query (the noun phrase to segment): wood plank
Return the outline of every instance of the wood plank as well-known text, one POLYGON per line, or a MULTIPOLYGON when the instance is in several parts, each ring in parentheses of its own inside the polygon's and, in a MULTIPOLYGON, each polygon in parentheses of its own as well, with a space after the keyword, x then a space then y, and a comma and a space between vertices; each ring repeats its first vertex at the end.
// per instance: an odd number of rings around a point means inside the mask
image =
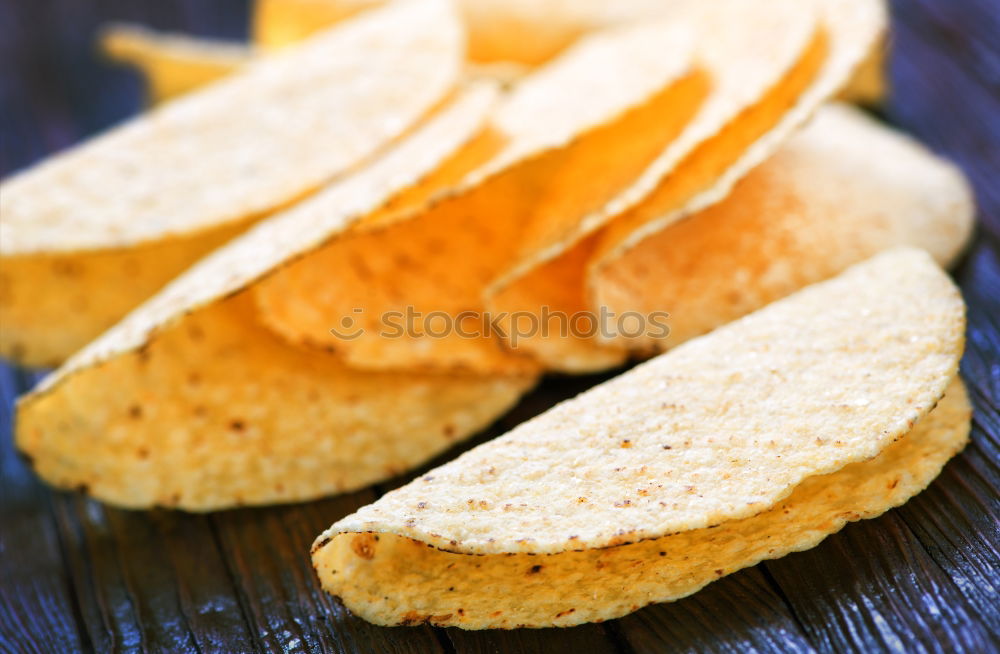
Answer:
POLYGON ((1000 264, 996 250, 980 246, 970 257, 962 277, 963 291, 969 304, 967 349, 962 364, 962 371, 975 407, 971 443, 961 455, 948 465, 937 482, 897 511, 933 559, 943 570, 977 612, 980 619, 1000 643, 1000 571, 1000 461, 1000 362, 997 354, 1000 350, 1000 290, 1000 264))
POLYGON ((820 651, 832 652, 859 651, 938 652, 945 654, 989 652, 995 642, 983 624, 975 607, 929 556, 896 513, 891 512, 879 518, 851 524, 839 534, 826 540, 816 548, 765 564, 769 574, 776 580, 798 619, 820 651))
POLYGON ((121 612, 111 614, 128 616, 120 622, 121 630, 111 629, 111 633, 121 633, 121 644, 138 642, 144 649, 172 649, 178 653, 195 654, 198 650, 196 640, 181 609, 175 572, 169 564, 169 556, 148 513, 126 511, 105 507, 81 498, 72 498, 68 503, 86 522, 82 527, 89 535, 88 544, 92 551, 101 550, 95 557, 102 561, 96 567, 96 572, 110 575, 109 583, 104 583, 104 577, 95 580, 99 588, 119 588, 121 612))
POLYGON ((991 92, 1000 98, 1000 48, 997 43, 997 36, 1000 32, 1000 14, 993 0, 965 0, 958 2, 942 2, 938 0, 907 0, 905 9, 902 2, 897 2, 897 11, 912 14, 918 19, 910 22, 928 38, 942 44, 951 59, 961 62, 978 81, 982 91, 991 92))
POLYGON ((134 649, 186 652, 218 651, 220 642, 227 651, 249 651, 251 642, 249 626, 241 613, 238 597, 216 544, 211 525, 205 517, 177 513, 125 511, 106 506, 73 493, 56 493, 54 498, 61 537, 66 544, 66 567, 73 581, 80 617, 97 652, 134 649))
MULTIPOLYGON (((997 361, 1000 350, 1000 290, 1000 244, 1000 240, 991 243, 982 238, 979 244, 974 248, 960 276, 961 286, 967 305, 967 319, 968 323, 966 351, 962 361, 962 372, 967 384, 977 392, 977 399, 982 403, 991 405, 994 410, 1000 410, 1000 369, 997 361)), ((987 429, 988 434, 1000 434, 1000 429, 987 429)))
POLYGON ((1000 553, 997 546, 1000 541, 1000 500, 995 487, 989 485, 971 468, 964 457, 951 464, 937 483, 898 510, 899 516, 910 528, 935 562, 961 591, 964 598, 974 609, 977 617, 992 634, 996 642, 1000 642, 1000 611, 997 606, 1000 595, 1000 579, 997 569, 1000 553))
POLYGON ((403 629, 387 629, 374 626, 350 614, 342 604, 319 588, 308 554, 313 540, 324 529, 338 519, 374 499, 370 490, 302 505, 219 512, 211 516, 230 574, 239 589, 241 608, 251 623, 259 650, 269 652, 439 652, 441 648, 434 631, 426 626, 403 629))
POLYGON ((16 454, 11 433, 14 399, 25 386, 11 367, 0 364, 0 495, 0 627, 0 643, 16 643, 21 651, 42 653, 81 651, 86 641, 76 625, 74 600, 68 576, 64 567, 58 533, 52 516, 48 489, 43 487, 22 459, 16 454))
POLYGON ((557 629, 524 629, 514 630, 466 631, 455 628, 442 629, 448 639, 456 654, 505 654, 513 652, 528 654, 605 654, 619 651, 610 634, 599 625, 590 624, 571 628, 557 629))
POLYGON ((638 654, 662 652, 665 643, 669 643, 671 651, 699 653, 704 652, 814 652, 807 635, 758 566, 727 576, 689 597, 673 603, 651 606, 617 621, 617 628, 632 650, 638 654))
POLYGON ((211 523, 207 516, 191 515, 168 511, 156 511, 150 516, 163 543, 163 549, 171 567, 177 600, 186 624, 200 652, 226 651, 251 651, 254 642, 249 625, 243 615, 239 597, 217 543, 211 523))
POLYGON ((96 651, 115 651, 140 647, 142 640, 140 627, 118 560, 118 551, 111 535, 104 506, 69 493, 58 493, 55 500, 56 514, 62 539, 65 544, 66 556, 65 564, 72 579, 83 624, 89 639, 96 651))
POLYGON ((885 110, 888 118, 961 165, 975 187, 981 210, 981 221, 995 236, 1000 234, 1000 189, 995 182, 1000 170, 1000 94, 995 96, 983 88, 980 80, 970 73, 970 65, 955 56, 956 48, 949 42, 928 34, 920 26, 924 20, 921 12, 910 7, 902 8, 898 2, 892 32, 894 47, 889 69, 893 91, 885 110))

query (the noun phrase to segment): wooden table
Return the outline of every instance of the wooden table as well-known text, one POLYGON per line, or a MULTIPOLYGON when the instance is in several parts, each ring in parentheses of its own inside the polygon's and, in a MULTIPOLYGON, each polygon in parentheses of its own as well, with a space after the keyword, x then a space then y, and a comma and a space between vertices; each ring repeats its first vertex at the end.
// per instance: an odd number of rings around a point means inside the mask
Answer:
MULTIPOLYGON (((40 483, 13 451, 10 434, 12 400, 34 383, 37 373, 0 367, 3 412, 0 439, 0 651, 338 652, 343 651, 442 652, 881 651, 1000 652, 1000 201, 1000 2, 996 0, 901 0, 894 5, 893 95, 884 116, 961 164, 977 186, 981 223, 976 244, 957 273, 969 305, 968 349, 961 367, 976 408, 971 442, 926 492, 881 518, 852 524, 814 549, 732 574, 682 602, 650 607, 617 621, 562 630, 474 632, 426 627, 383 629, 358 620, 318 588, 306 555, 312 538, 337 518, 374 499, 384 487, 302 505, 191 515, 165 511, 131 512, 110 508, 72 493, 54 492, 40 483)), ((8 173, 140 110, 141 87, 133 74, 101 63, 92 46, 95 27, 107 20, 136 20, 161 28, 235 38, 245 36, 246 0, 0 0, 0 173, 8 173)), ((596 382, 595 378, 549 380, 478 443, 596 382)))

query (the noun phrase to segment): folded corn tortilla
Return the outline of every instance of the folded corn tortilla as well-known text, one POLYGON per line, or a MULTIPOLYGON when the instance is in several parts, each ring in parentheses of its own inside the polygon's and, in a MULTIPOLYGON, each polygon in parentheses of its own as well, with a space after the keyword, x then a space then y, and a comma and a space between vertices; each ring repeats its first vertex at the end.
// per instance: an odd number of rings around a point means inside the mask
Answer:
MULTIPOLYGON (((520 259, 486 289, 485 303, 493 313, 536 312, 547 306, 553 314, 572 315, 580 311, 598 312, 583 292, 587 275, 612 265, 632 243, 724 198, 738 180, 780 147, 822 103, 838 91, 877 40, 886 20, 880 3, 862 1, 803 3, 819 11, 820 28, 798 59, 764 87, 745 83, 744 72, 757 70, 757 76, 767 80, 769 58, 756 58, 746 53, 771 49, 755 43, 755 39, 773 39, 774 29, 746 30, 746 24, 769 24, 761 18, 751 18, 760 6, 732 2, 747 15, 729 25, 733 37, 703 44, 702 58, 720 84, 684 131, 649 169, 611 202, 561 232, 550 232, 541 239, 524 242, 520 259), (734 67, 733 58, 745 63, 734 67)), ((626 347, 601 341, 598 334, 567 338, 550 336, 560 330, 554 328, 516 343, 519 350, 540 360, 547 367, 568 372, 596 371, 619 363, 626 357, 626 347)), ((700 20, 709 27, 719 20, 710 6, 701 5, 700 20)), ((775 22, 785 16, 777 5, 767 4, 775 22)))
POLYGON ((442 102, 459 80, 463 50, 462 27, 447 0, 401 0, 333 27, 280 54, 260 60, 235 75, 139 117, 11 177, 0 184, 0 288, 0 354, 31 365, 55 364, 96 336, 189 265, 265 215, 298 200, 370 159, 442 102), (105 289, 114 288, 115 300, 104 302, 105 289))
POLYGON ((719 577, 759 561, 812 546, 850 521, 878 515, 923 489, 966 441, 971 411, 956 370, 964 345, 964 306, 957 288, 925 252, 902 247, 885 253, 656 358, 545 413, 435 469, 332 525, 313 545, 313 562, 324 588, 339 597, 357 615, 381 625, 431 624, 472 629, 565 626, 620 617, 645 605, 684 597, 719 577))
MULTIPOLYGON (((109 28, 104 35, 105 52, 118 61, 137 67, 149 79, 152 101, 161 101, 228 74, 260 50, 268 51, 298 42, 318 30, 379 4, 382 0, 257 0, 253 15, 253 44, 237 49, 231 44, 188 36, 156 34, 145 29, 126 26, 109 28)), ((639 0, 553 1, 470 0, 459 5, 467 33, 470 68, 511 79, 521 76, 527 68, 548 61, 584 34, 611 26, 664 16, 684 9, 687 0, 639 0)), ((879 104, 886 95, 885 66, 887 45, 884 39, 870 53, 838 97, 843 100, 869 105, 879 104)))
POLYGON ((148 99, 151 104, 158 104, 189 92, 229 75, 252 61, 256 53, 243 43, 193 37, 183 34, 157 32, 140 25, 114 23, 103 28, 99 40, 102 51, 111 60, 135 67, 143 73, 147 84, 148 99))
POLYGON ((463 437, 488 425, 536 381, 533 374, 497 376, 365 373, 347 368, 335 355, 293 347, 261 325, 252 296, 252 285, 294 259, 308 257, 312 250, 434 175, 436 169, 478 133, 496 96, 495 86, 481 82, 467 88, 371 165, 285 212, 263 222, 204 259, 68 361, 17 404, 16 443, 42 478, 59 487, 84 489, 101 500, 128 507, 168 506, 190 510, 209 510, 239 505, 297 501, 365 486, 417 466, 463 437))
MULTIPOLYGON (((330 247, 323 264, 293 267, 261 288, 258 297, 272 327, 293 341, 336 348, 351 366, 369 369, 425 369, 500 372, 526 364, 521 352, 503 353, 495 333, 470 339, 485 308, 500 316, 510 307, 493 302, 490 295, 508 287, 520 272, 529 271, 610 219, 630 220, 622 211, 645 195, 655 202, 691 196, 695 191, 716 192, 712 176, 726 167, 718 185, 726 187, 732 166, 746 165, 790 132, 829 93, 836 89, 879 31, 880 15, 867 3, 847 3, 821 13, 811 3, 770 4, 767 12, 745 11, 736 17, 699 10, 673 16, 668 25, 689 25, 698 35, 719 33, 719 48, 702 48, 697 75, 603 128, 584 134, 563 151, 528 161, 518 169, 392 229, 338 241, 330 247), (403 337, 385 339, 377 321, 390 314, 400 315, 410 311, 447 319, 462 329, 435 330, 435 324, 417 322, 403 337), (371 322, 364 336, 347 342, 330 333, 328 325, 360 307, 371 322), (665 116, 677 122, 673 133, 662 130, 665 116), (649 138, 656 125, 666 138, 649 138), (747 22, 761 28, 761 34, 746 29, 747 22), (705 97, 697 84, 711 85, 705 97)), ((584 38, 540 70, 570 69, 570 63, 599 59, 582 55, 630 30, 624 28, 584 38)), ((613 80, 632 70, 607 57, 601 71, 613 80)), ((611 364, 624 357, 612 352, 611 364)))
POLYGON ((731 321, 807 285, 832 276, 882 250, 902 245, 924 248, 944 268, 956 261, 972 234, 975 210, 972 189, 956 166, 935 156, 915 140, 884 126, 849 105, 832 104, 822 108, 810 124, 740 182, 726 199, 645 239, 616 261, 586 280, 593 304, 613 311, 670 312, 668 338, 637 337, 627 341, 630 348, 641 351, 661 351, 731 321))
POLYGON ((375 370, 463 370, 489 375, 539 367, 531 360, 506 351, 475 315, 457 329, 445 331, 444 322, 481 309, 481 290, 504 268, 534 216, 543 213, 573 216, 606 202, 677 134, 705 94, 707 82, 691 65, 692 35, 684 23, 648 23, 599 33, 578 42, 557 58, 520 80, 495 108, 488 128, 499 138, 498 150, 448 193, 411 214, 376 222, 366 221, 310 259, 295 263, 254 291, 267 325, 292 343, 334 349, 352 367, 375 370), (366 330, 355 338, 344 339, 329 329, 347 316, 356 319, 366 330), (387 339, 386 316, 414 316, 405 332, 387 339))

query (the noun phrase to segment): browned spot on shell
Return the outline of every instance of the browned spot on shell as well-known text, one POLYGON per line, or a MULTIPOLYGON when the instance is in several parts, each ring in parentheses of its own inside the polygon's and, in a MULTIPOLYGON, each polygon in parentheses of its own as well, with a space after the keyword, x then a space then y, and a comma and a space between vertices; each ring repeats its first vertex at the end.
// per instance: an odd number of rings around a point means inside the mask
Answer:
POLYGON ((78 263, 62 259, 55 259, 52 263, 52 270, 58 275, 70 277, 78 276, 82 272, 82 268, 78 263))
POLYGON ((398 624, 401 626, 407 626, 420 624, 427 621, 431 616, 421 614, 415 611, 410 611, 403 615, 401 622, 398 624))
POLYGON ((351 546, 352 551, 359 557, 366 560, 370 560, 374 558, 375 552, 375 540, 371 534, 358 534, 352 539, 351 546))

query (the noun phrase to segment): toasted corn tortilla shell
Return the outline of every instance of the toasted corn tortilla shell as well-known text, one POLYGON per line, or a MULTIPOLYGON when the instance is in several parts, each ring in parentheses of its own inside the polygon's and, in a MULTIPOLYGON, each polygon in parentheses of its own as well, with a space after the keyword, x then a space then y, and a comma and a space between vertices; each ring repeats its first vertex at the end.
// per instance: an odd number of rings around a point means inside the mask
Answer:
POLYGON ((941 402, 904 437, 886 447, 875 458, 851 463, 830 474, 807 477, 786 497, 762 513, 719 525, 608 548, 561 552, 550 556, 514 555, 471 556, 442 551, 391 532, 374 534, 328 531, 314 545, 313 560, 324 589, 340 596, 354 614, 381 625, 435 624, 469 629, 566 626, 617 618, 650 603, 681 599, 720 577, 761 561, 812 547, 850 521, 875 517, 922 491, 938 474, 945 462, 966 444, 972 412, 962 383, 955 378, 941 402))
POLYGON ((0 183, 0 254, 4 279, 0 288, 0 353, 31 365, 56 363, 95 337, 198 258, 266 215, 298 200, 383 148, 444 98, 458 77, 461 59, 461 31, 444 1, 400 3, 319 35, 293 51, 278 55, 203 91, 163 107, 0 183), (99 300, 114 288, 116 296, 107 302, 99 300), (77 313, 67 308, 86 306, 77 313))
POLYGON ((650 234, 725 197, 737 181, 776 150, 795 130, 802 126, 821 104, 842 88, 879 39, 887 23, 884 4, 870 0, 846 0, 827 2, 820 0, 819 7, 827 43, 827 54, 818 73, 802 94, 792 99, 776 124, 767 118, 774 114, 764 108, 754 112, 753 123, 758 127, 738 136, 732 129, 721 133, 714 147, 704 145, 692 153, 684 168, 688 171, 682 182, 676 174, 671 183, 662 185, 639 205, 615 219, 602 234, 592 268, 610 265, 619 256, 650 234), (734 159, 730 156, 716 157, 727 153, 740 155, 734 159), (744 147, 732 148, 736 141, 744 147))
POLYGON ((405 131, 444 97, 457 81, 461 64, 461 29, 446 0, 413 0, 396 3, 319 34, 290 51, 263 59, 211 87, 171 103, 6 180, 0 190, 0 208, 3 214, 1 251, 4 256, 126 247, 216 228, 271 210, 349 170, 405 131))
POLYGON ((131 248, 93 252, 85 256, 74 253, 4 257, 0 267, 0 355, 23 365, 39 367, 54 367, 115 324, 145 299, 153 295, 182 270, 186 269, 207 253, 229 241, 243 231, 243 225, 222 228, 190 238, 172 239, 131 248))
MULTIPOLYGON (((459 6, 468 36, 468 56, 473 67, 510 79, 520 76, 526 67, 547 61, 585 33, 612 25, 671 15, 690 6, 687 1, 637 0, 626 2, 607 0, 586 3, 579 0, 524 1, 498 0, 468 0, 459 6)), ((210 41, 191 37, 163 42, 158 37, 146 38, 140 33, 131 33, 128 44, 136 51, 123 53, 123 60, 140 68, 151 78, 155 101, 161 101, 192 89, 225 73, 223 66, 227 54, 210 41)), ((290 45, 356 12, 382 4, 380 0, 260 0, 254 13, 254 43, 266 49, 290 45)), ((886 85, 884 67, 886 46, 882 44, 873 50, 838 97, 843 100, 865 104, 877 104, 884 98, 886 85)))
MULTIPOLYGON (((581 36, 590 31, 643 18, 655 18, 670 7, 682 3, 659 0, 457 0, 456 4, 468 36, 468 57, 475 62, 513 62, 532 65, 543 63, 555 56, 581 36)), ((253 20, 253 42, 265 48, 282 47, 300 40, 334 22, 361 10, 381 4, 385 0, 257 0, 253 20)))
POLYGON ((964 343, 964 303, 953 283, 924 251, 903 248, 889 251, 641 365, 560 405, 446 464, 337 523, 334 531, 388 531, 455 552, 470 554, 541 553, 610 546, 705 527, 754 515, 776 504, 806 477, 834 472, 848 464, 869 459, 903 435, 938 402, 955 373, 964 343))
POLYGON ((101 33, 100 41, 103 52, 110 58, 118 62, 134 66, 143 73, 147 81, 149 101, 155 104, 186 93, 231 74, 251 61, 253 55, 250 49, 242 44, 189 37, 184 35, 157 33, 140 26, 124 24, 112 24, 101 33))
MULTIPOLYGON (((593 256, 597 243, 597 235, 590 234, 556 257, 530 269, 523 275, 488 288, 485 295, 485 304, 490 312, 497 315, 542 315, 547 309, 551 317, 547 322, 548 330, 521 330, 515 333, 512 319, 507 321, 508 330, 501 334, 505 347, 530 357, 549 370, 572 374, 600 372, 624 363, 629 355, 627 344, 613 334, 603 335, 585 322, 583 316, 600 316, 600 305, 595 312, 586 285, 587 264, 593 256), (562 330, 562 316, 580 316, 577 330, 562 330)), ((616 321, 606 323, 617 327, 616 321)))
POLYGON ((360 12, 386 4, 388 0, 254 0, 251 30, 251 38, 254 44, 264 49, 275 49, 294 44, 335 23, 355 15, 360 12))
POLYGON ((960 171, 906 136, 886 128, 847 105, 828 105, 776 154, 741 180, 725 200, 650 237, 591 279, 596 304, 615 312, 668 310, 669 339, 631 339, 632 348, 662 350, 722 325, 807 285, 835 275, 848 266, 894 246, 909 245, 926 249, 942 267, 954 261, 971 235, 974 219, 972 192, 960 171))
POLYGON ((461 322, 465 335, 446 331, 445 319, 460 320, 465 312, 481 312, 482 289, 505 267, 530 221, 557 206, 566 215, 581 215, 605 202, 678 132, 705 92, 703 76, 688 72, 690 34, 683 26, 653 24, 602 33, 584 40, 518 84, 493 115, 491 127, 505 139, 503 147, 452 194, 406 220, 394 220, 385 229, 357 230, 329 244, 318 256, 291 266, 257 288, 257 299, 267 323, 291 342, 335 348, 351 366, 369 369, 461 369, 486 373, 534 370, 537 364, 501 349, 498 339, 474 318, 461 322), (409 332, 387 339, 386 316, 419 312, 409 332), (349 341, 330 331, 348 317, 365 332, 349 341))
MULTIPOLYGON (((702 59, 715 62, 718 77, 729 91, 706 103, 685 131, 635 183, 602 210, 578 222, 576 232, 525 249, 534 249, 487 290, 487 305, 495 312, 546 306, 568 314, 574 307, 558 305, 559 298, 545 293, 556 284, 542 280, 561 279, 570 284, 613 264, 624 251, 650 234, 725 197, 738 179, 776 150, 787 137, 805 121, 818 106, 840 88, 877 39, 885 23, 884 6, 867 0, 851 0, 841 3, 818 2, 822 29, 793 68, 759 100, 728 61, 734 57, 729 48, 705 48, 702 59), (586 261, 588 272, 572 268, 586 261)), ((519 349, 540 359, 547 367, 572 372, 596 370, 608 359, 607 350, 594 338, 542 339, 523 339, 519 349)), ((571 294, 577 301, 593 306, 587 288, 571 294)), ((703 22, 708 26, 719 17, 704 6, 703 22)), ((737 57, 752 71, 753 55, 737 57)), ((735 37, 731 44, 749 45, 735 37)), ((731 28, 744 27, 739 20, 731 28)))
POLYGON ((57 366, 119 321, 132 310, 165 286, 172 279, 212 251, 245 232, 255 218, 243 223, 231 224, 189 235, 123 248, 77 252, 18 255, 0 257, 0 355, 22 365, 41 367, 57 366))
POLYGON ((180 319, 192 311, 225 298, 257 283, 290 262, 309 257, 326 242, 337 237, 351 226, 390 204, 393 198, 434 177, 435 170, 479 132, 497 95, 495 84, 479 82, 463 89, 443 107, 417 126, 414 131, 367 166, 300 203, 258 224, 242 235, 198 262, 107 332, 78 352, 59 369, 43 380, 37 390, 42 391, 54 387, 69 375, 143 346, 155 331, 180 319))
POLYGON ((525 64, 534 65, 547 61, 587 32, 599 26, 592 16, 595 3, 587 0, 460 0, 460 12, 468 34, 468 55, 471 60, 483 62, 498 61, 513 61, 525 64))
POLYGON ((872 106, 882 104, 888 92, 888 83, 886 70, 889 48, 888 40, 884 35, 860 65, 848 85, 839 94, 838 99, 842 101, 872 106))
POLYGON ((685 176, 709 175, 710 158, 733 158, 761 132, 780 119, 788 107, 813 81, 828 53, 827 36, 817 27, 816 3, 787 0, 768 3, 766 8, 740 0, 718 0, 710 5, 689 3, 685 12, 674 11, 670 19, 692 26, 698 36, 695 58, 711 85, 710 92, 693 117, 673 141, 666 144, 610 201, 582 220, 575 216, 569 219, 556 210, 531 223, 521 241, 521 255, 524 259, 516 269, 533 266, 538 259, 550 257, 644 198, 660 185, 685 173, 674 169, 683 163, 698 169, 685 176), (714 137, 713 142, 701 148, 712 152, 686 160, 693 150, 714 137))
MULTIPOLYGON (((705 174, 704 157, 693 162, 694 174, 681 171, 671 174, 700 143, 711 157, 735 157, 739 153, 719 151, 742 146, 739 134, 761 129, 760 124, 779 120, 789 97, 801 92, 816 73, 826 53, 825 37, 817 31, 817 14, 813 3, 793 2, 768 5, 767 9, 733 0, 708 12, 704 6, 690 5, 685 19, 695 23, 700 33, 712 37, 700 39, 697 54, 712 82, 712 92, 678 138, 667 145, 644 171, 611 202, 589 216, 574 223, 554 212, 529 226, 536 228, 522 236, 518 263, 486 290, 486 306, 497 315, 525 312, 541 316, 543 306, 557 309, 561 315, 552 318, 549 331, 520 337, 520 345, 508 337, 507 344, 516 345, 554 370, 577 373, 599 370, 622 363, 626 356, 624 347, 598 342, 600 335, 568 335, 558 327, 562 316, 579 315, 592 309, 585 296, 584 274, 597 242, 595 237, 584 237, 661 185, 672 185, 677 175, 689 180, 705 174)), ((516 325, 507 324, 507 334, 514 334, 516 325)))
MULTIPOLYGON (((582 39, 556 59, 520 79, 509 96, 492 117, 493 125, 510 138, 510 144, 487 169, 499 170, 548 150, 572 145, 594 130, 624 119, 644 105, 656 102, 662 94, 670 93, 673 101, 694 106, 679 106, 659 117, 661 123, 677 123, 666 129, 652 125, 641 125, 648 130, 648 139, 657 142, 678 131, 686 121, 673 118, 671 114, 692 111, 704 97, 706 80, 695 86, 691 81, 694 35, 688 24, 669 21, 655 21, 645 24, 605 30, 582 39), (683 81, 694 87, 682 86, 683 81)), ((615 152, 609 143, 607 156, 613 160, 615 152)))
POLYGON ((72 375, 54 391, 28 401, 18 415, 18 446, 31 457, 36 471, 52 485, 82 489, 101 500, 128 507, 166 506, 199 511, 238 505, 298 501, 365 486, 417 466, 465 436, 484 427, 511 406, 532 382, 527 378, 365 373, 347 369, 331 355, 294 349, 257 324, 252 301, 246 292, 196 311, 162 330, 142 349, 72 375))
MULTIPOLYGON (((145 77, 149 91, 148 100, 153 104, 159 104, 218 80, 236 71, 261 53, 258 49, 231 42, 154 31, 138 25, 114 24, 104 30, 101 37, 101 46, 106 55, 117 62, 135 67, 145 77)), ((530 68, 514 62, 476 63, 465 61, 464 75, 467 80, 487 78, 509 86, 528 73, 530 68)))
POLYGON ((471 86, 376 162, 288 211, 262 223, 204 259, 67 362, 18 404, 17 442, 44 478, 61 487, 83 486, 101 499, 128 506, 165 505, 200 511, 238 504, 292 501, 362 486, 419 464, 454 441, 489 423, 535 381, 532 376, 488 377, 406 374, 380 375, 348 370, 331 355, 300 350, 272 336, 258 323, 247 287, 293 257, 304 257, 313 248, 432 173, 441 161, 475 134, 496 95, 493 85, 471 86))
MULTIPOLYGON (((471 61, 481 63, 503 62, 537 65, 549 60, 586 34, 609 27, 641 21, 675 16, 698 8, 699 0, 458 0, 457 4, 468 36, 468 56, 471 61)), ((257 0, 254 15, 254 42, 264 47, 280 47, 300 40, 346 15, 380 4, 384 0, 257 0)), ((735 8, 739 10, 738 4, 711 3, 711 12, 722 14, 735 8)))
MULTIPOLYGON (((501 335, 507 348, 529 355, 549 370, 575 374, 602 371, 623 364, 628 358, 627 348, 611 339, 601 338, 602 318, 599 310, 595 312, 584 292, 586 263, 593 251, 594 238, 587 238, 568 250, 565 254, 533 270, 521 280, 487 295, 486 306, 495 315, 507 317, 499 322, 505 330, 501 335), (537 317, 537 329, 533 329, 528 315, 537 317)), ((617 329, 619 317, 613 316, 606 321, 604 326, 617 329)))

